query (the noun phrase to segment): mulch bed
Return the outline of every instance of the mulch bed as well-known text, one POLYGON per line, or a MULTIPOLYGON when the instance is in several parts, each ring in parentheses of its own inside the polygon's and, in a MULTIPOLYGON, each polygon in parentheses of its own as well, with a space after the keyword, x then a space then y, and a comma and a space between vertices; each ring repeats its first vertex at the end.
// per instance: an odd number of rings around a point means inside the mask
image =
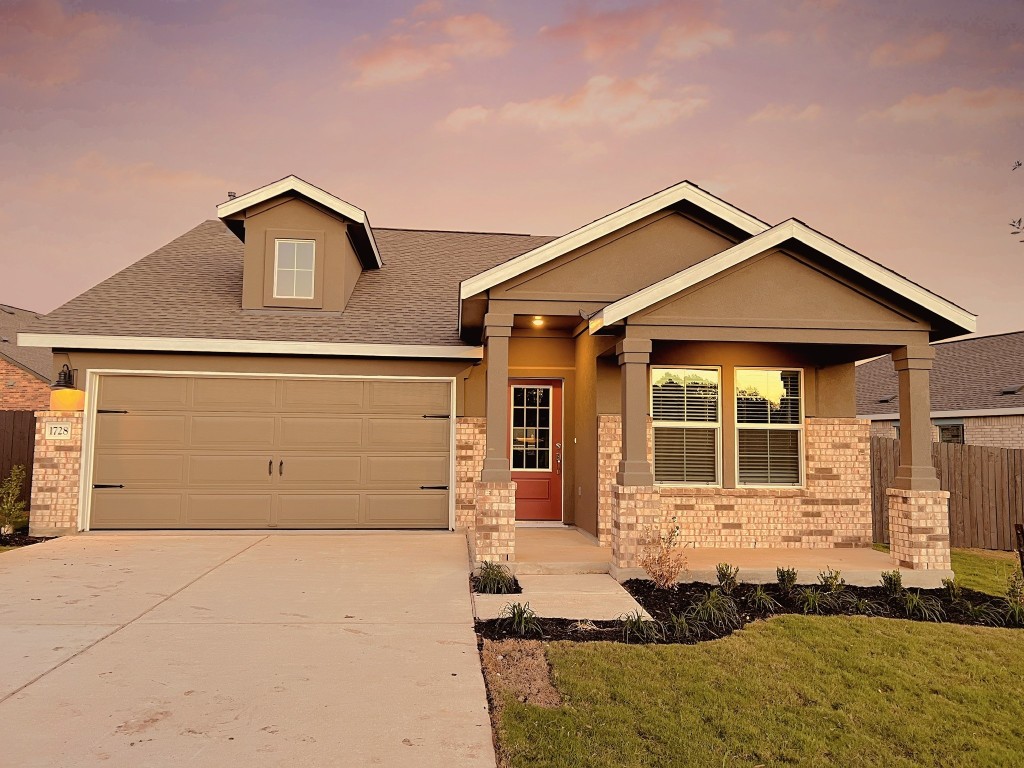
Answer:
MULTIPOLYGON (((735 630, 703 627, 684 639, 675 637, 670 628, 671 615, 682 614, 712 591, 719 588, 718 584, 695 583, 679 584, 668 590, 660 590, 650 580, 632 579, 622 585, 652 617, 665 626, 664 637, 653 642, 691 644, 723 637, 735 630)), ((897 619, 926 620, 916 616, 908 616, 903 599, 891 596, 881 587, 844 586, 841 592, 834 594, 832 604, 812 613, 816 615, 861 615, 897 619)), ((942 622, 981 626, 1002 625, 992 617, 1005 605, 1003 599, 964 588, 955 601, 945 589, 906 590, 925 598, 933 598, 942 609, 942 622), (992 611, 986 615, 978 610, 987 606, 992 611)), ((567 640, 580 642, 599 641, 626 642, 623 623, 619 621, 582 622, 577 620, 541 618, 537 620, 538 633, 532 633, 533 639, 548 641, 567 640)), ((763 585, 763 591, 779 604, 773 611, 759 608, 751 603, 757 587, 749 584, 738 584, 731 594, 738 616, 736 630, 752 622, 784 614, 806 614, 798 596, 806 586, 800 584, 788 595, 776 584, 763 585)), ((516 637, 500 619, 476 621, 476 630, 481 639, 500 640, 516 637)))
POLYGON ((19 547, 26 546, 42 542, 47 540, 51 537, 36 537, 21 533, 15 533, 13 534, 0 534, 0 546, 5 547, 19 547))

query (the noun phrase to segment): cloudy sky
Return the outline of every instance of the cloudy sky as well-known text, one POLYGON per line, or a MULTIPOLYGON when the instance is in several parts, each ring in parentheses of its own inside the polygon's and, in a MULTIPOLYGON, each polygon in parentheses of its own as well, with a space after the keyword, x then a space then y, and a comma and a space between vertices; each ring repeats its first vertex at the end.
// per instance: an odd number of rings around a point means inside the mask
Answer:
POLYGON ((1024 16, 1020 0, 780 0, 776 2, 635 2, 319 0, 94 0, 0 0, 0 225, 9 242, 0 271, 0 302, 46 312, 209 217, 228 191, 244 192, 292 172, 368 210, 374 225, 559 234, 682 179, 689 179, 772 224, 793 215, 977 313, 984 334, 1024 328, 1024 247, 1007 223, 1024 213, 1024 170, 1010 170, 1024 155, 1024 16))

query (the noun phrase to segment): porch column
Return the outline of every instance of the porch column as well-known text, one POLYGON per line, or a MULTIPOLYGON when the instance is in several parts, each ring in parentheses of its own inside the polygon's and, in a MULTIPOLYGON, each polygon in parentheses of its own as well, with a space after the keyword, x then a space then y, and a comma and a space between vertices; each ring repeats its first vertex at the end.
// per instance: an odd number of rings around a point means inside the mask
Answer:
POLYGON ((638 559, 643 550, 657 540, 661 526, 660 494, 654 484, 654 477, 648 455, 648 413, 649 407, 648 368, 652 344, 650 340, 626 338, 616 346, 616 351, 620 367, 621 407, 621 456, 613 492, 612 515, 612 575, 620 580, 643 574, 638 567, 638 559))
POLYGON ((895 564, 905 568, 950 572, 948 491, 942 491, 932 461, 929 374, 935 354, 933 349, 926 345, 909 345, 895 351, 892 355, 899 382, 900 432, 900 449, 899 466, 890 488, 886 489, 889 515, 891 554, 895 564))
POLYGON ((485 456, 479 480, 476 484, 476 525, 470 536, 471 556, 473 563, 510 561, 514 559, 515 535, 515 484, 511 479, 509 454, 509 344, 514 316, 486 313, 484 324, 484 342, 486 346, 486 391, 485 456))

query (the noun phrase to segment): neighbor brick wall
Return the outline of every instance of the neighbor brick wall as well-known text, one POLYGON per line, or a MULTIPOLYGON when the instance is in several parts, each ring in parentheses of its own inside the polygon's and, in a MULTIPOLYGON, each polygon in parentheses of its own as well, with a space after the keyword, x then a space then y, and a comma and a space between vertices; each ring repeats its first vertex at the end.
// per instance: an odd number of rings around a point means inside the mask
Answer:
POLYGON ((890 550, 893 561, 901 567, 926 570, 950 570, 949 511, 948 501, 950 494, 946 491, 915 491, 886 488, 889 515, 890 537, 890 550))
POLYGON ((30 535, 57 535, 76 532, 78 528, 79 485, 82 447, 82 412, 40 411, 36 413, 36 436, 32 484, 32 499, 30 515, 30 535), (48 440, 44 438, 46 425, 53 421, 68 422, 71 426, 71 437, 67 440, 48 440))
MULTIPOLYGON (((749 488, 728 489, 700 487, 680 488, 659 486, 663 529, 671 528, 673 517, 681 532, 681 541, 695 547, 792 547, 796 548, 865 547, 872 543, 869 425, 867 421, 850 418, 811 419, 805 421, 806 488, 749 488)), ((619 455, 618 416, 604 415, 599 418, 599 481, 600 485, 599 532, 604 518, 611 526, 614 490, 614 475, 619 455)))
MULTIPOLYGON (((898 421, 872 421, 870 428, 870 433, 871 437, 880 437, 894 439, 898 437, 897 432, 898 421)), ((939 427, 933 423, 931 431, 932 437, 932 442, 939 442, 939 427)))
POLYGON ((42 410, 49 407, 50 397, 50 383, 43 380, 4 359, 0 359, 0 410, 42 410))
POLYGON ((456 441, 455 474, 456 479, 455 520, 456 530, 472 530, 475 526, 476 518, 477 496, 476 484, 479 479, 485 455, 486 419, 481 417, 459 417, 456 421, 456 441))
POLYGON ((1011 449, 1024 449, 1024 415, 1008 415, 989 417, 972 417, 964 418, 964 428, 965 440, 966 444, 1011 449))

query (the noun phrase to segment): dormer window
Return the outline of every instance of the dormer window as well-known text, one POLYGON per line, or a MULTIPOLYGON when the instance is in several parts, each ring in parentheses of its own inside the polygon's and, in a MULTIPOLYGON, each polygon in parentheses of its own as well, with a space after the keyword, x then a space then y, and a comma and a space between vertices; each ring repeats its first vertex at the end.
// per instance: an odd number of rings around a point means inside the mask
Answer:
POLYGON ((280 299, 301 299, 310 300, 314 298, 316 249, 316 240, 284 239, 276 239, 275 245, 274 285, 273 296, 280 299))

